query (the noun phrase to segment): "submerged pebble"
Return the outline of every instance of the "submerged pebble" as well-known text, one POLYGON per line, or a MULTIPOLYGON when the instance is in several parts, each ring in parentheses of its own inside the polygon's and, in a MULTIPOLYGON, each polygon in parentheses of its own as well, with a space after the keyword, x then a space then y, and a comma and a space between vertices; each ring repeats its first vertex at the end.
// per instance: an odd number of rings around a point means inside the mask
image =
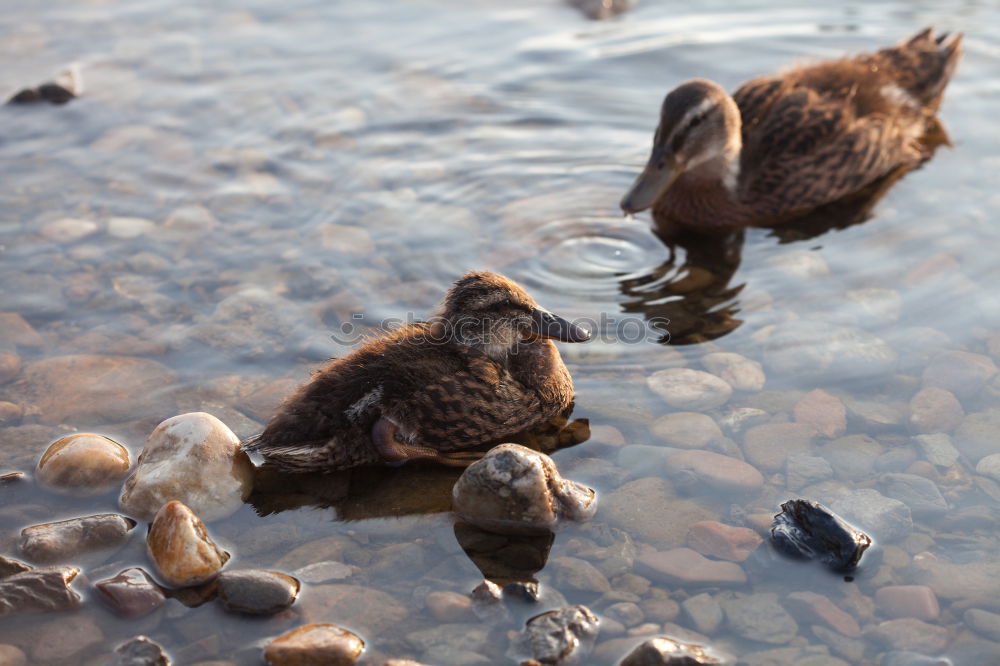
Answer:
POLYGON ((759 593, 746 595, 740 594, 721 602, 728 627, 739 636, 764 643, 783 644, 790 642, 798 633, 798 626, 795 620, 782 606, 774 593, 759 593))
POLYGON ((871 538, 819 503, 801 499, 787 501, 781 505, 782 512, 775 516, 770 533, 771 544, 782 554, 797 559, 817 560, 833 570, 842 571, 852 570, 858 566, 864 553, 872 543, 871 538))
POLYGON ((291 606, 297 599, 301 585, 297 579, 282 572, 252 569, 222 572, 218 578, 218 596, 227 610, 254 615, 274 614, 291 606))
POLYGON ((734 657, 713 647, 699 644, 679 641, 665 636, 659 636, 647 640, 635 648, 620 662, 620 666, 730 666, 736 663, 734 657))
POLYGON ((79 433, 60 438, 48 447, 38 462, 35 475, 39 483, 56 492, 81 496, 97 495, 112 490, 128 473, 130 466, 129 452, 117 442, 99 434, 79 433))
POLYGON ((142 568, 129 568, 122 571, 115 576, 95 582, 94 586, 99 595, 116 614, 128 618, 138 618, 151 612, 162 605, 166 598, 162 590, 142 568))
POLYGON ((710 373, 686 368, 670 368, 653 373, 646 380, 650 389, 670 405, 678 409, 693 411, 705 411, 719 407, 729 401, 733 388, 726 381, 710 373))
POLYGON ((26 527, 21 531, 20 550, 31 561, 42 563, 51 563, 71 559, 90 552, 117 548, 123 545, 128 538, 130 530, 136 525, 135 521, 119 514, 100 514, 26 527))
POLYGON ((264 650, 265 660, 272 666, 350 666, 359 658, 365 647, 364 641, 357 635, 343 628, 333 624, 309 624, 288 632, 269 642, 264 650))
POLYGON ((593 648, 599 629, 599 620, 586 606, 576 605, 546 612, 533 617, 528 620, 512 651, 518 654, 527 654, 536 661, 544 664, 556 666, 570 666, 584 662, 593 648))
POLYGON ((719 377, 731 386, 735 391, 754 392, 762 390, 767 380, 761 364, 739 354, 724 352, 713 352, 702 357, 702 364, 708 372, 719 377))
POLYGON ((135 471, 125 482, 119 501, 122 510, 146 520, 152 519, 164 504, 171 500, 180 500, 199 516, 209 521, 227 517, 239 508, 252 489, 253 469, 248 457, 239 448, 239 440, 227 426, 214 416, 202 411, 175 416, 159 424, 150 436, 139 458, 135 471))
POLYGON ((80 571, 77 567, 61 566, 34 569, 11 575, 0 580, 0 616, 24 613, 59 611, 77 608, 82 598, 69 586, 80 571))
POLYGON ((203 522, 185 504, 175 500, 164 505, 156 515, 147 536, 147 550, 159 574, 167 584, 177 587, 188 587, 207 582, 215 578, 231 556, 216 545, 209 536, 203 522))
POLYGON ((138 636, 118 646, 115 650, 115 657, 110 666, 170 666, 171 661, 162 646, 145 636, 138 636))
POLYGON ((488 531, 517 534, 554 530, 564 520, 588 520, 596 510, 596 491, 573 481, 563 479, 549 456, 516 444, 503 444, 490 450, 484 457, 467 468, 452 489, 453 511, 464 521, 488 531))

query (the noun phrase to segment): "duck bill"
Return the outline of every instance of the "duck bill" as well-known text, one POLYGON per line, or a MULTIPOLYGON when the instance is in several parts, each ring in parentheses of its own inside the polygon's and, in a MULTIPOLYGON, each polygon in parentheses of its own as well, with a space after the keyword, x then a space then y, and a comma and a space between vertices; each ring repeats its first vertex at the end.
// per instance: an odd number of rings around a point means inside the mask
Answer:
POLYGON ((532 333, 539 338, 550 338, 564 342, 582 342, 590 340, 590 334, 584 329, 550 312, 539 308, 533 311, 532 333))
POLYGON ((683 170, 672 155, 664 155, 663 149, 656 147, 653 151, 649 161, 628 192, 621 201, 620 205, 625 214, 634 214, 652 207, 659 198, 667 191, 683 170))

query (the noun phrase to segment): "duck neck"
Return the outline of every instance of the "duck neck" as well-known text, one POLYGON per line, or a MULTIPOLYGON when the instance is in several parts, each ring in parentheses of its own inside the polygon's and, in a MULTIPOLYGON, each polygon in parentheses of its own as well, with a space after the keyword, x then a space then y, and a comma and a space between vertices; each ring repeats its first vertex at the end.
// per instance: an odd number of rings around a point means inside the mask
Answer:
POLYGON ((566 392, 565 385, 572 385, 569 374, 554 343, 547 339, 534 339, 521 341, 508 356, 507 367, 512 376, 525 386, 537 392, 547 401, 554 400, 566 392))
POLYGON ((739 126, 729 129, 726 143, 719 149, 688 163, 681 179, 685 185, 701 188, 723 189, 733 200, 737 197, 737 190, 740 171, 740 161, 742 149, 742 144, 739 126))

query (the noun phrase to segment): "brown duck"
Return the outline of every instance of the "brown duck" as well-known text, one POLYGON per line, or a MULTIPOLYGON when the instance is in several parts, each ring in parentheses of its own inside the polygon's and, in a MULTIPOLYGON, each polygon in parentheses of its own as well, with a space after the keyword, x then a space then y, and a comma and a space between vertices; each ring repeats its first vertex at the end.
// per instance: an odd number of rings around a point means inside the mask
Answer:
POLYGON ((684 83, 665 96, 649 162, 620 204, 627 214, 653 207, 656 220, 700 229, 772 224, 788 220, 854 193, 900 169, 911 169, 929 157, 931 149, 923 142, 927 135, 942 131, 935 118, 943 93, 961 55, 961 34, 935 36, 929 28, 894 46, 874 53, 793 68, 781 74, 752 79, 730 96, 716 83, 698 78, 684 83))
POLYGON ((333 471, 367 464, 400 463, 412 459, 430 459, 445 463, 460 463, 468 458, 458 453, 515 433, 550 419, 570 404, 573 396, 573 382, 551 338, 566 342, 587 341, 587 331, 541 308, 518 284, 503 276, 485 271, 463 275, 449 290, 437 317, 429 323, 413 323, 372 341, 344 357, 333 360, 283 403, 262 434, 244 442, 244 449, 261 454, 265 462, 287 471, 333 471))

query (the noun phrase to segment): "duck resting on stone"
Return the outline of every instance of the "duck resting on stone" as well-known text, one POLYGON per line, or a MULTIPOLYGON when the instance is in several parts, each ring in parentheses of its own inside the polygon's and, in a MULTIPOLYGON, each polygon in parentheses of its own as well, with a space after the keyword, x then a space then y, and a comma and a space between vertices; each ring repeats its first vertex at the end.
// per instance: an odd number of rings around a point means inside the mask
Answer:
POLYGON ((427 459, 449 464, 466 464, 477 456, 466 450, 504 438, 550 419, 571 404, 574 384, 552 339, 568 342, 586 341, 590 337, 586 330, 541 308, 517 283, 499 274, 473 271, 460 278, 448 291, 437 317, 428 323, 411 323, 372 341, 343 357, 334 359, 284 402, 262 433, 244 442, 243 449, 260 454, 266 464, 291 472, 334 471, 368 464, 397 464, 413 459, 427 459))
POLYGON ((791 68, 783 73, 752 79, 731 96, 711 80, 695 79, 682 84, 665 96, 649 162, 620 203, 627 215, 651 208, 658 223, 702 230, 769 225, 792 219, 857 192, 896 171, 915 168, 932 154, 924 139, 942 130, 935 116, 946 87, 961 56, 961 34, 935 35, 930 27, 892 47, 877 52, 791 68))

